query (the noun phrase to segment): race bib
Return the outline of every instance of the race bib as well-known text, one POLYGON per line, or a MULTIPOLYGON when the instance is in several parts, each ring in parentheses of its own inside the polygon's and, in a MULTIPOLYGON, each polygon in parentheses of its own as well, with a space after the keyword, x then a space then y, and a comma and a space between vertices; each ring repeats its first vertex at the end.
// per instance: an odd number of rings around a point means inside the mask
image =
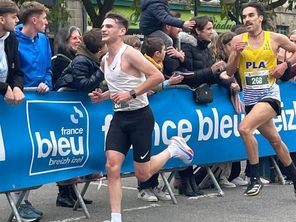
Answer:
POLYGON ((263 89, 268 88, 270 87, 269 80, 269 70, 262 70, 258 71, 250 72, 245 72, 246 88, 247 89, 263 89))
POLYGON ((113 102, 113 107, 114 111, 117 111, 125 109, 129 107, 129 104, 127 102, 123 102, 118 104, 113 102))

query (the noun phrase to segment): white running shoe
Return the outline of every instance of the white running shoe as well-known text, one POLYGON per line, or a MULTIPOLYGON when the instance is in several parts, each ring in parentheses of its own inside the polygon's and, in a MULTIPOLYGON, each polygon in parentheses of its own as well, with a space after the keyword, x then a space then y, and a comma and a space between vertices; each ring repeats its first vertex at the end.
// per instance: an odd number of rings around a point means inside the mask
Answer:
POLYGON ((237 178, 234 178, 231 182, 236 185, 239 186, 244 186, 248 185, 248 181, 247 181, 240 177, 235 177, 237 178))
POLYGON ((138 195, 138 199, 140 199, 144 201, 151 202, 157 202, 158 200, 158 199, 153 192, 149 189, 141 189, 143 190, 139 191, 138 195))
MULTIPOLYGON (((263 185, 269 184, 271 182, 269 180, 265 179, 262 177, 260 177, 260 180, 263 185)), ((250 179, 248 176, 246 179, 249 183, 250 179)))
POLYGON ((192 162, 194 155, 194 153, 192 149, 187 145, 185 140, 181 137, 177 136, 173 136, 170 141, 169 148, 175 149, 175 155, 173 156, 180 158, 184 163, 189 164, 192 162))
POLYGON ((233 183, 228 181, 228 180, 225 176, 221 176, 219 183, 222 188, 234 188, 237 186, 233 183))
POLYGON ((168 201, 171 200, 171 196, 167 193, 162 191, 161 188, 157 187, 156 187, 152 189, 152 191, 156 197, 160 200, 164 201, 168 201))

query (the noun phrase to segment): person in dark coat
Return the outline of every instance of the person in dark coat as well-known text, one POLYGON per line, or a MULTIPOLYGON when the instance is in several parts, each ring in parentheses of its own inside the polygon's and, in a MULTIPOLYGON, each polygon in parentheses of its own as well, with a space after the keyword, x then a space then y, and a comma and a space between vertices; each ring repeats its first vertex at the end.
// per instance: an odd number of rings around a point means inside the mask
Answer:
POLYGON ((205 16, 191 18, 196 22, 196 24, 191 34, 185 33, 180 33, 181 47, 185 54, 185 59, 183 65, 186 69, 195 73, 189 78, 185 78, 182 83, 188 85, 193 88, 195 88, 204 83, 208 83, 209 85, 217 83, 222 85, 228 88, 231 83, 227 80, 221 80, 220 77, 221 72, 225 69, 226 63, 223 61, 214 61, 213 53, 210 48, 211 41, 213 33, 213 21, 206 16, 205 16))
MULTIPOLYGON (((194 74, 183 79, 182 84, 186 84, 192 88, 196 88, 201 85, 205 83, 210 85, 215 84, 219 84, 227 88, 229 88, 233 80, 227 79, 220 79, 220 75, 225 68, 227 64, 223 61, 214 61, 214 55, 210 47, 211 42, 213 37, 213 21, 206 16, 204 16, 191 18, 195 22, 195 26, 193 29, 191 34, 185 33, 180 33, 179 35, 181 42, 181 48, 185 54, 185 58, 183 64, 184 69, 194 72, 194 74)), ((181 182, 178 188, 179 189, 179 193, 188 196, 195 196, 204 194, 199 189, 196 183, 197 180, 193 174, 193 169, 191 166, 186 169, 179 172, 180 176, 181 182)), ((206 174, 205 168, 201 168, 198 173, 206 174)), ((199 179, 204 177, 204 175, 200 175, 199 179)))
POLYGON ((100 83, 104 80, 104 75, 100 68, 100 58, 105 54, 106 50, 105 44, 102 42, 101 37, 100 29, 95 28, 88 32, 83 35, 83 42, 79 47, 78 45, 76 56, 66 69, 64 70, 62 75, 57 81, 54 87, 57 90, 62 87, 68 87, 74 89, 78 91, 90 92, 95 89, 99 87, 100 83))
POLYGON ((172 39, 165 33, 162 30, 163 25, 166 24, 177 27, 181 28, 185 27, 191 29, 195 25, 195 21, 183 21, 175 17, 170 13, 169 8, 169 0, 141 0, 140 31, 145 36, 151 35, 161 37, 164 41, 166 45, 173 45, 172 39))
POLYGON ((8 103, 15 104, 19 104, 24 99, 23 88, 23 78, 24 74, 20 68, 20 63, 18 49, 18 42, 13 31, 18 21, 19 21, 17 16, 18 8, 14 2, 6 0, 8 1, 0 1, 0 18, 2 22, 0 24, 0 94, 4 96, 4 100, 8 103))
MULTIPOLYGON (((77 91, 90 92, 95 89, 98 88, 104 79, 104 75, 100 68, 100 59, 105 53, 106 49, 105 45, 102 41, 101 33, 100 29, 96 28, 91 30, 87 32, 83 35, 83 42, 77 48, 76 56, 63 72, 61 76, 57 80, 54 89, 58 90, 63 87, 71 88, 77 91)), ((58 183, 59 194, 56 201, 56 205, 63 207, 68 207, 72 208, 75 204, 77 198, 72 187, 74 179, 72 180, 65 181, 58 183)), ((89 180, 93 180, 98 179, 103 176, 100 174, 92 174, 84 177, 84 179, 89 180)), ((83 199, 86 204, 90 204, 93 202, 91 200, 83 199)))

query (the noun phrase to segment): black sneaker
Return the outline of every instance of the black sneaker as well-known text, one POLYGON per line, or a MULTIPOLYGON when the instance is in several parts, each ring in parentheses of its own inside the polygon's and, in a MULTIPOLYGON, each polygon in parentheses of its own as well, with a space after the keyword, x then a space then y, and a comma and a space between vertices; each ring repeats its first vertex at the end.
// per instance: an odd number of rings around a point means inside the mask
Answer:
POLYGON ((244 196, 254 196, 258 195, 263 187, 263 185, 260 180, 254 180, 256 181, 251 181, 249 185, 247 187, 246 191, 244 192, 244 196))

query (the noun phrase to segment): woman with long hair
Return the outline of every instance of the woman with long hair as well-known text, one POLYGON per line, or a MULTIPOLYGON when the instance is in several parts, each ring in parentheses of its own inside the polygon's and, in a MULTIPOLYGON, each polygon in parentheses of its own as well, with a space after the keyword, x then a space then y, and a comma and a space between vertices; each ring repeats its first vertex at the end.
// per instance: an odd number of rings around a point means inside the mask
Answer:
POLYGON ((54 42, 54 50, 55 56, 52 57, 52 64, 53 78, 52 77, 53 86, 56 82, 56 81, 61 75, 63 71, 69 64, 72 61, 75 56, 77 49, 77 48, 81 43, 82 34, 79 28, 75 26, 70 26, 72 27, 67 27, 63 28, 56 34, 54 42))

